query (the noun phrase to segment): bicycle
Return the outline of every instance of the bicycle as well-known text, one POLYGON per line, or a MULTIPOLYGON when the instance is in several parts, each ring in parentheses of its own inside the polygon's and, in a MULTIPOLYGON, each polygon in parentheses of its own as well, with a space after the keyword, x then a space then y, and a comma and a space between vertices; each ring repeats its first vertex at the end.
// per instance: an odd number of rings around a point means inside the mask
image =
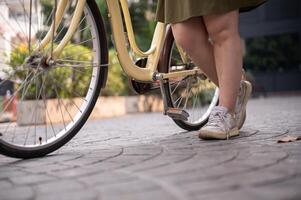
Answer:
MULTIPOLYGON (((21 0, 13 2, 1 1, 3 7, 14 6, 22 15, 11 15, 10 21, 1 13, 0 20, 15 37, 13 41, 0 34, 0 39, 11 47, 2 52, 0 61, 1 79, 0 86, 11 82, 13 86, 12 93, 3 106, 0 116, 7 112, 14 98, 18 99, 16 119, 0 124, 0 152, 4 155, 19 158, 31 158, 44 156, 56 150, 65 144, 78 133, 87 120, 100 94, 101 89, 105 87, 110 65, 108 61, 108 42, 102 14, 94 0, 80 0, 76 1, 62 0, 45 1, 50 9, 47 13, 43 6, 43 2, 38 0, 21 0), (57 116, 53 117, 49 105, 50 101, 54 102, 57 116), (18 114, 23 115, 23 123, 18 114), (59 118, 56 123, 54 118, 59 118)), ((188 57, 182 49, 175 44, 171 29, 168 25, 158 22, 155 29, 150 49, 144 52, 137 46, 127 0, 106 0, 114 43, 119 61, 124 71, 130 77, 132 88, 139 94, 154 90, 160 90, 164 105, 164 114, 170 116, 178 126, 188 131, 200 129, 207 121, 211 110, 218 102, 219 91, 202 72, 188 57), (135 54, 129 53, 129 49, 135 54)))

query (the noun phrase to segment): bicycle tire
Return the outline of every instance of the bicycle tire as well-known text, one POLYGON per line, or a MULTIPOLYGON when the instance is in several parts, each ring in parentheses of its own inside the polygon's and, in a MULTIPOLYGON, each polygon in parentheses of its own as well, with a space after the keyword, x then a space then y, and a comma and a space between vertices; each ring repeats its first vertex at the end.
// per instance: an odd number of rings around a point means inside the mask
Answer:
POLYGON ((90 18, 94 27, 94 30, 97 35, 98 48, 99 48, 98 54, 99 62, 100 66, 95 75, 95 81, 93 91, 90 93, 91 97, 87 103, 85 109, 81 115, 77 119, 72 126, 66 133, 57 139, 53 141, 40 146, 23 146, 11 144, 11 143, 4 140, 3 138, 0 138, 0 153, 6 156, 25 159, 32 158, 41 157, 53 152, 63 146, 75 136, 83 126, 87 120, 91 113, 99 96, 101 90, 105 85, 107 79, 108 69, 107 65, 108 61, 108 50, 106 32, 103 19, 101 14, 98 8, 98 6, 94 0, 88 0, 86 4, 86 8, 87 12, 91 15, 90 18))

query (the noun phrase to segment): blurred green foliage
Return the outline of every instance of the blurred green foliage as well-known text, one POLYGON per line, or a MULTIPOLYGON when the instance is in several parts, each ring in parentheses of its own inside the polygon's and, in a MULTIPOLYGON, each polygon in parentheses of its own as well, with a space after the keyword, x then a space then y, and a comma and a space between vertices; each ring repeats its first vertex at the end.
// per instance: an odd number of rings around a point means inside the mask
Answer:
POLYGON ((109 52, 109 61, 110 65, 109 68, 109 72, 107 81, 106 86, 102 91, 101 94, 104 96, 111 96, 124 95, 128 95, 130 91, 129 92, 128 80, 127 76, 125 74, 122 69, 120 65, 117 57, 116 52, 113 48, 109 52))
MULTIPOLYGON (((23 85, 22 89, 19 92, 19 97, 25 99, 32 99, 41 98, 41 94, 45 95, 48 98, 55 98, 59 96, 61 98, 77 97, 85 95, 88 89, 91 77, 92 69, 88 67, 74 69, 74 68, 63 66, 65 65, 60 66, 59 64, 52 69, 43 71, 39 70, 35 70, 28 67, 21 67, 25 59, 28 55, 28 50, 27 45, 22 44, 11 52, 9 64, 11 68, 7 72, 8 76, 12 74, 14 75, 14 79, 19 80, 23 80, 23 82, 17 83, 14 84, 19 84, 14 88, 18 88, 23 85)), ((61 58, 68 58, 69 60, 84 61, 91 61, 92 58, 91 51, 89 48, 79 45, 75 46, 70 44, 66 46, 61 55, 61 58), (79 54, 78 52, 88 52, 79 54)))
MULTIPOLYGON (((150 46, 152 38, 156 23, 155 18, 155 13, 156 9, 157 1, 149 0, 141 0, 137 1, 129 2, 129 8, 130 12, 137 43, 142 50, 147 50, 150 46)), ((111 33, 109 21, 108 16, 108 11, 107 6, 105 0, 96 0, 100 10, 105 22, 106 29, 108 33, 109 39, 111 39, 111 33)), ((109 48, 113 48, 111 41, 109 41, 109 48)))
POLYGON ((268 36, 249 39, 246 40, 246 48, 247 52, 244 58, 245 67, 252 72, 270 72, 293 71, 301 71, 300 65, 301 63, 301 49, 300 45, 301 43, 299 34, 283 34, 285 35, 268 36))
POLYGON ((144 50, 148 50, 150 46, 154 30, 156 25, 155 16, 156 3, 148 0, 141 0, 139 1, 131 4, 130 8, 130 12, 132 15, 132 20, 136 37, 136 40, 140 48, 144 50))

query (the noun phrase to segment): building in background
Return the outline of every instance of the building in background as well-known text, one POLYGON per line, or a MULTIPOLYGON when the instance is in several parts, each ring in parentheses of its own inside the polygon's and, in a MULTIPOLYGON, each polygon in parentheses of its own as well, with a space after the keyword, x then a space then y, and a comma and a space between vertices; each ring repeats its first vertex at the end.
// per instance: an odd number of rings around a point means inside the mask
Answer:
POLYGON ((258 66, 250 66, 244 66, 252 71, 255 85, 255 91, 262 92, 298 91, 301 91, 301 0, 289 0, 285 1, 281 0, 271 0, 262 6, 250 12, 242 14, 240 18, 240 32, 246 43, 247 54, 245 60, 246 64, 253 65, 257 63, 258 66))
MULTIPOLYGON (((24 1, 16 0, 6 0, 4 1, 0 1, 0 45, 1 43, 0 50, 0 72, 3 72, 3 68, 5 68, 8 66, 6 64, 10 57, 10 53, 12 49, 17 47, 20 43, 28 43, 29 35, 29 20, 30 0, 22 0, 24 1)), ((38 15, 41 11, 41 7, 38 5, 38 1, 34 1, 33 5, 32 26, 33 27, 31 31, 33 40, 38 30, 40 30, 39 24, 43 23, 42 22, 38 15)), ((5 74, 0 74, 0 78, 4 78, 5 74)))

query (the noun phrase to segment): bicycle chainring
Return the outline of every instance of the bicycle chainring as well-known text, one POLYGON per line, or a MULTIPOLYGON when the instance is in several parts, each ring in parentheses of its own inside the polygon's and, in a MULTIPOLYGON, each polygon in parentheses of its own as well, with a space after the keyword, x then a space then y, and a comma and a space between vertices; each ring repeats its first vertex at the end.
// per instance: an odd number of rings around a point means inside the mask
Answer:
MULTIPOLYGON (((137 94, 144 94, 151 91, 152 89, 152 83, 150 83, 140 82, 133 79, 129 79, 129 86, 131 90, 137 94)), ((147 58, 143 58, 141 59, 140 59, 135 63, 138 67, 142 68, 146 68, 147 58)))

